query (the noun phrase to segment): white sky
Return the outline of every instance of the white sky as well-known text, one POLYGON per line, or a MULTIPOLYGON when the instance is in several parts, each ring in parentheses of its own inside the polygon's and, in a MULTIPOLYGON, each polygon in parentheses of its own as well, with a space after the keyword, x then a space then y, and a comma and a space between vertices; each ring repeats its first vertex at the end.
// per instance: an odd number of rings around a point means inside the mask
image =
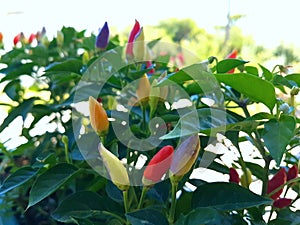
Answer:
MULTIPOLYGON (((5 36, 4 42, 11 45, 13 37, 22 30, 28 36, 45 26, 49 34, 55 34, 63 25, 68 26, 72 26, 79 30, 86 29, 96 32, 107 20, 110 26, 117 27, 119 31, 134 24, 134 19, 138 19, 142 25, 155 25, 160 20, 172 17, 181 18, 193 18, 201 28, 206 28, 209 32, 213 32, 215 26, 221 26, 226 24, 226 18, 229 0, 149 0, 145 1, 139 0, 81 0, 76 1, 66 0, 53 0, 49 1, 37 0, 0 0, 0 30, 5 36)), ((299 21, 300 23, 300 0, 231 0, 231 14, 244 14, 247 16, 238 22, 238 26, 240 26, 245 34, 251 34, 258 43, 270 47, 277 45, 283 41, 288 44, 292 43, 296 46, 300 46, 299 40, 300 36, 299 21)))

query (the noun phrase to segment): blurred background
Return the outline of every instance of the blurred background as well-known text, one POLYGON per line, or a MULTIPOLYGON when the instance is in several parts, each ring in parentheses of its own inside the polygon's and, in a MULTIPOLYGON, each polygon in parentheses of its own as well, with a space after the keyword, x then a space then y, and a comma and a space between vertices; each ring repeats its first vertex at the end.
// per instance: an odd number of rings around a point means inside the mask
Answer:
POLYGON ((120 34, 120 39, 126 42, 130 30, 136 18, 145 28, 146 38, 150 40, 161 37, 166 41, 174 41, 192 51, 202 59, 212 56, 223 57, 234 49, 238 50, 239 56, 254 63, 259 62, 268 67, 272 67, 278 64, 283 65, 293 65, 294 70, 298 70, 299 52, 300 45, 299 41, 300 31, 297 25, 300 20, 298 11, 300 2, 296 0, 277 1, 267 0, 215 0, 203 1, 187 0, 183 1, 175 0, 162 0, 140 1, 136 0, 120 1, 87 0, 83 1, 57 0, 48 1, 28 0, 0 0, 0 31, 4 36, 5 51, 12 48, 14 36, 23 31, 27 38, 31 33, 35 33, 45 27, 50 40, 63 26, 71 26, 78 30, 87 30, 87 33, 97 33, 99 28, 107 21, 111 30, 111 35, 120 34))

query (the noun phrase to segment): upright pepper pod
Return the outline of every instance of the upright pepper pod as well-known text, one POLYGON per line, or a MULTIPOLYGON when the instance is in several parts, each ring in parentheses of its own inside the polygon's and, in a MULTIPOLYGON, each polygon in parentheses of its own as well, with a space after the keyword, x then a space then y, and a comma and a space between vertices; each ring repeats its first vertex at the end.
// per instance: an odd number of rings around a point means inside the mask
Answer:
POLYGON ((126 56, 128 59, 132 59, 133 57, 133 43, 136 35, 139 33, 140 29, 140 25, 138 21, 136 19, 135 22, 134 26, 131 31, 128 39, 128 43, 126 47, 126 56))
POLYGON ((174 154, 172 163, 171 164, 170 170, 174 178, 179 180, 180 179, 187 173, 189 172, 196 160, 198 156, 198 154, 200 150, 200 140, 197 133, 194 135, 189 137, 180 144, 174 154))
POLYGON ((229 182, 230 182, 234 183, 239 184, 240 180, 239 175, 236 170, 235 168, 230 168, 229 171, 229 182))
POLYGON ((148 102, 150 93, 151 87, 149 80, 146 74, 144 74, 140 79, 136 92, 137 97, 139 101, 143 104, 147 102, 148 102))
POLYGON ((106 168, 111 180, 121 191, 125 191, 129 189, 130 183, 128 174, 126 169, 122 162, 113 154, 104 147, 102 143, 99 146, 99 152, 102 158, 104 164, 106 168))
POLYGON ((60 47, 62 47, 64 42, 64 35, 62 31, 57 31, 57 39, 56 37, 57 45, 60 47))
POLYGON ((174 150, 173 146, 168 145, 159 150, 150 161, 145 170, 144 169, 143 179, 142 179, 144 186, 148 186, 160 181, 163 176, 169 169, 172 161, 174 150))
POLYGON ((28 41, 28 43, 31 44, 34 40, 35 38, 36 40, 36 34, 33 34, 33 33, 29 36, 28 41))
POLYGON ((137 61, 143 61, 145 60, 146 50, 147 50, 146 47, 144 33, 143 28, 142 26, 140 30, 135 37, 134 43, 133 46, 134 59, 137 61))
POLYGON ((96 47, 103 50, 104 48, 105 50, 108 45, 109 41, 109 28, 107 22, 105 22, 104 26, 100 29, 98 34, 96 38, 96 47))
POLYGON ((18 43, 19 41, 20 43, 21 33, 20 33, 18 34, 14 37, 13 42, 13 43, 15 47, 18 43))
POLYGON ((252 181, 252 173, 250 169, 248 168, 246 168, 246 172, 245 170, 243 174, 241 177, 241 185, 244 187, 249 188, 250 185, 252 181))
POLYGON ((107 132, 109 128, 109 123, 108 118, 106 112, 103 108, 101 103, 91 96, 89 98, 89 103, 90 119, 91 125, 92 127, 98 135, 105 135, 107 132))

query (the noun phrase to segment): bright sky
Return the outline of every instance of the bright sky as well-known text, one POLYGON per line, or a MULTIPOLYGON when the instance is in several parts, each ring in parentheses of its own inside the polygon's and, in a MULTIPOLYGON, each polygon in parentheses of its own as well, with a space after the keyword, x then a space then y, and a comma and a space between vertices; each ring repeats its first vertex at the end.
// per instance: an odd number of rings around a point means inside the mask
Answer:
POLYGON ((247 16, 240 20, 237 25, 242 28, 245 34, 251 34, 258 43, 270 47, 278 45, 282 41, 288 44, 292 43, 296 46, 300 46, 300 31, 299 27, 300 15, 299 11, 300 5, 299 0, 194 0, 150 0, 146 1, 136 0, 83 0, 79 1, 63 0, 53 0, 49 1, 37 0, 0 0, 0 30, 5 36, 4 42, 11 45, 13 37, 22 30, 28 36, 45 26, 47 30, 48 34, 55 34, 63 25, 68 26, 72 26, 79 30, 85 29, 96 32, 106 21, 112 26, 116 27, 121 30, 128 26, 133 25, 134 19, 138 19, 142 25, 156 25, 158 21, 164 19, 172 17, 181 18, 191 18, 195 20, 200 27, 205 28, 210 32, 214 32, 214 27, 225 25, 229 2, 231 14, 243 14, 247 16))

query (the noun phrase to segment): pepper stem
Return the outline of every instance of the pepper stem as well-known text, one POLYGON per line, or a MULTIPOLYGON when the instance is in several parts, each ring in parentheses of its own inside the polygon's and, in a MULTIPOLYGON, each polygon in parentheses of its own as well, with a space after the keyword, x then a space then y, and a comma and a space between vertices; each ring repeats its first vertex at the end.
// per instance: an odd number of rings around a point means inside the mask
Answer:
POLYGON ((173 224, 174 222, 175 213, 177 200, 176 198, 176 194, 178 189, 178 181, 176 179, 172 179, 172 177, 171 177, 172 193, 171 206, 168 219, 170 224, 173 224))
POLYGON ((145 186, 144 185, 142 191, 141 195, 137 209, 140 209, 143 203, 144 197, 145 199, 146 194, 149 189, 149 187, 145 186))

